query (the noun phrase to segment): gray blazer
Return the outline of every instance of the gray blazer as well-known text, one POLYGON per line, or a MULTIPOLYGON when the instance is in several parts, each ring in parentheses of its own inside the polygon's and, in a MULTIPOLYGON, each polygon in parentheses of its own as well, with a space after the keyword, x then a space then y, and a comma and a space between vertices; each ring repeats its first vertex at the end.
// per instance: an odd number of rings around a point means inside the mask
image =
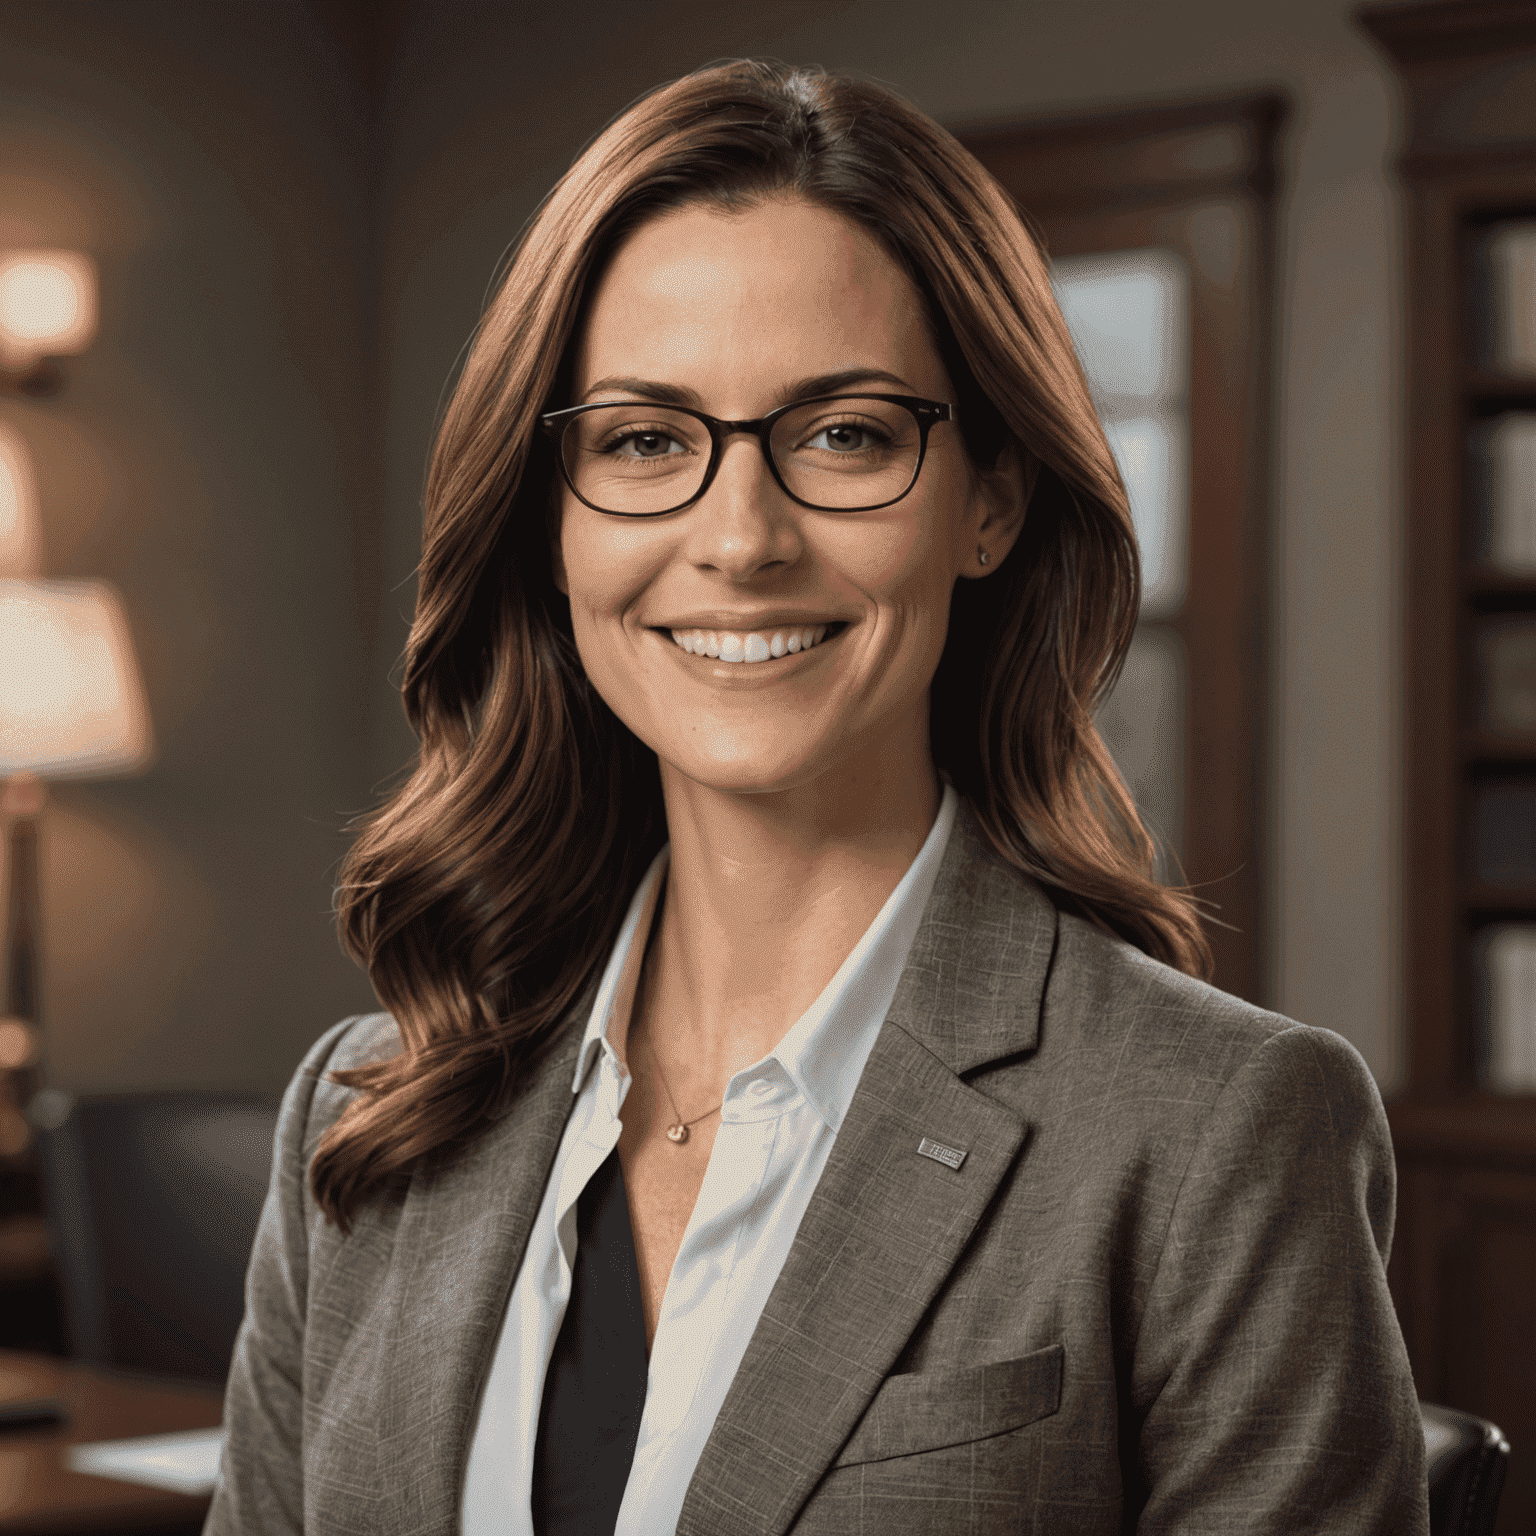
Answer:
MULTIPOLYGON (((824 1172, 691 1481, 678 1532, 917 1535, 921 1533, 1339 1533, 1408 1536, 1427 1531, 1424 1449, 1416 1394, 1383 1271, 1394 1215, 1395 1167, 1381 1102, 1362 1060, 1340 1036, 1268 1014, 1169 969, 1068 915, 984 848, 963 807, 897 992, 824 1172), (965 1153, 958 1168, 918 1152, 924 1139, 965 1153)), ((416 1173, 402 1197, 366 1206, 346 1239, 316 1211, 305 1173, 316 1143, 350 1098, 325 1073, 396 1053, 400 1039, 387 1014, 344 1020, 313 1047, 286 1094, 227 1398, 225 1455, 207 1532, 399 1535, 455 1532, 476 1398, 572 1100, 569 1080, 590 997, 510 1110, 446 1171, 416 1173)))

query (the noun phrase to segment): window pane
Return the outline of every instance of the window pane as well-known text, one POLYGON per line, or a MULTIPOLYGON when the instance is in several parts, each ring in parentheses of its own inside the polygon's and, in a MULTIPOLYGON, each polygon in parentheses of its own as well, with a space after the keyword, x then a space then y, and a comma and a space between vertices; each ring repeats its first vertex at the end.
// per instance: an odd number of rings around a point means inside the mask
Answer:
POLYGON ((1141 554, 1143 585, 1140 615, 1145 619, 1171 617, 1179 611, 1186 595, 1188 562, 1187 543, 1188 515, 1187 423, 1182 413, 1165 410, 1156 415, 1105 419, 1106 433, 1125 482, 1141 554))
POLYGON ((1143 249, 1058 259, 1052 266, 1053 285, 1100 411, 1112 413, 1128 404, 1134 414, 1153 402, 1179 402, 1188 394, 1188 273, 1182 258, 1171 250, 1143 249))
POLYGON ((1143 618, 1168 618, 1180 611, 1188 586, 1188 274, 1182 258, 1170 250, 1146 249, 1062 259, 1053 265, 1053 282, 1126 486, 1143 560, 1143 618))

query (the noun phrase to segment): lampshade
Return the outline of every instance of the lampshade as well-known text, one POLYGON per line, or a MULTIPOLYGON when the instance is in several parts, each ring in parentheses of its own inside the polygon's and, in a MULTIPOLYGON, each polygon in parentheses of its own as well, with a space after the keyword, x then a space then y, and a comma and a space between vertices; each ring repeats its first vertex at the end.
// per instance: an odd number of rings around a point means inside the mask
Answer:
POLYGON ((0 579, 0 777, 26 770, 47 778, 73 778, 127 774, 147 765, 153 754, 150 721, 132 643, 120 600, 108 584, 92 581, 0 579))
POLYGON ((0 254, 0 360, 12 367, 25 366, 40 357, 79 352, 89 344, 98 323, 95 266, 87 256, 70 250, 9 250, 0 254))
POLYGON ((40 561, 40 544, 36 489, 30 453, 23 437, 0 421, 0 577, 33 575, 38 569, 40 561))

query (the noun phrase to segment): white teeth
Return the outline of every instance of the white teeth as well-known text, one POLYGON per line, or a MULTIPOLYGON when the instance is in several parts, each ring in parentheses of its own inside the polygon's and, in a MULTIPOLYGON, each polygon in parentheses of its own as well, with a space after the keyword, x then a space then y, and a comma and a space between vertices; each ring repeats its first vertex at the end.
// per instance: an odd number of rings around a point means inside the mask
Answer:
POLYGON ((671 631, 675 643, 690 654, 706 656, 734 664, 760 662, 810 649, 825 637, 827 625, 819 625, 773 632, 771 638, 757 632, 671 631))

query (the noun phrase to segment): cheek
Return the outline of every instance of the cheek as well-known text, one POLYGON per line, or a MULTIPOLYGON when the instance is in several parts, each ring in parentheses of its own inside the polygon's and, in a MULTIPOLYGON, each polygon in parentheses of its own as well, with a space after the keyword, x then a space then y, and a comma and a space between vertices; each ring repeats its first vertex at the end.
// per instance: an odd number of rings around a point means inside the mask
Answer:
POLYGON ((660 565, 655 539, 646 540, 645 532, 620 523, 601 525, 568 512, 562 519, 559 552, 577 635, 606 620, 619 622, 660 565))
POLYGON ((852 584, 880 604, 906 609, 927 606, 938 593, 947 606, 947 596, 964 561, 957 559, 956 519, 944 508, 922 508, 917 516, 891 516, 883 522, 833 530, 838 534, 835 553, 828 547, 829 560, 852 584))

